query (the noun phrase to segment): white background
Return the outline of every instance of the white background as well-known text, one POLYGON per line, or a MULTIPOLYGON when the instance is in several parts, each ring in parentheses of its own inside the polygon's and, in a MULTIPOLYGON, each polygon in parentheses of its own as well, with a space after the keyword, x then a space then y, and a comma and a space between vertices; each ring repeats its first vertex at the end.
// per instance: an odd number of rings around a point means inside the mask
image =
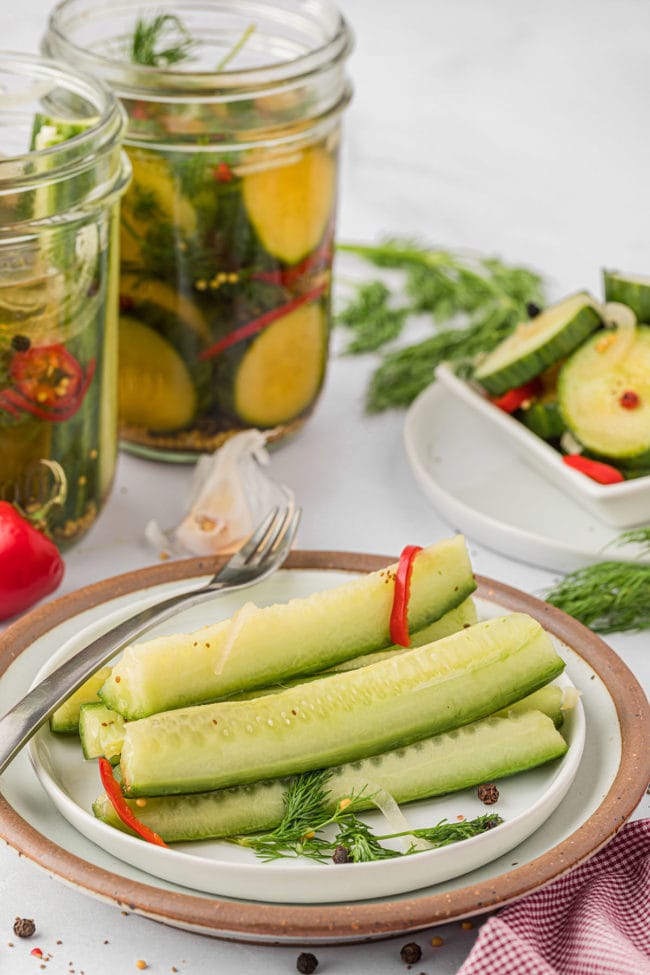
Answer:
MULTIPOLYGON (((350 65, 356 91, 346 122, 339 228, 340 239, 372 241, 387 233, 412 235, 446 247, 471 248, 543 270, 551 298, 585 287, 599 294, 601 266, 650 273, 650 5, 642 0, 483 0, 400 0, 345 0, 343 7, 358 40, 350 65)), ((364 416, 364 391, 374 362, 371 357, 354 360, 335 356, 318 411, 300 435, 272 456, 272 475, 293 487, 304 511, 298 546, 397 554, 406 542, 425 544, 452 531, 419 491, 408 467, 402 445, 403 412, 364 416)), ((136 958, 147 959, 151 972, 225 973, 278 975, 295 970, 296 948, 264 948, 219 942, 167 928, 94 901, 64 887, 9 851, 0 849, 0 970, 18 975, 39 970, 27 950, 35 941, 53 953, 47 972, 110 975, 135 971, 136 958), (14 915, 35 917, 40 937, 8 948, 14 915)), ((68 557, 63 591, 157 561, 142 540, 142 526, 153 514, 164 525, 179 520, 190 471, 122 456, 111 501, 92 532, 68 557)), ((406 970, 398 955, 402 938, 371 945, 316 949, 323 975, 387 974, 406 970)), ((44 0, 0 1, 0 46, 8 50, 36 51, 50 4, 44 0)), ((413 972, 455 973, 476 936, 455 924, 415 936, 426 952, 413 972), (434 951, 428 941, 437 932, 446 943, 434 951)), ((538 595, 551 582, 553 574, 518 563, 471 544, 475 570, 538 595)), ((648 686, 648 636, 614 636, 610 642, 648 686)))

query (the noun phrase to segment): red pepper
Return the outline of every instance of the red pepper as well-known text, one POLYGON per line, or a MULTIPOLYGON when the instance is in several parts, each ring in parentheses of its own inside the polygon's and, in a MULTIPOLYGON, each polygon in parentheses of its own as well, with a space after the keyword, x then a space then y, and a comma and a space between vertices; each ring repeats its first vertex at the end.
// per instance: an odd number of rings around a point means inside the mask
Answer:
POLYGON ((611 465, 593 460, 580 454, 567 454, 562 457, 563 462, 568 466, 584 474, 600 484, 612 484, 624 481, 624 477, 621 472, 611 465))
POLYGON ((47 536, 37 529, 11 504, 0 500, 0 619, 6 619, 20 613, 57 588, 62 580, 64 572, 64 563, 56 546, 47 536))
POLYGON ((410 593, 410 583, 414 560, 417 554, 421 551, 421 547, 416 545, 409 545, 404 548, 400 556, 395 579, 393 602, 390 619, 390 636, 393 643, 406 647, 410 645, 410 638, 408 626, 408 608, 410 593))
POLYGON ((84 374, 80 363, 60 344, 46 346, 34 346, 24 351, 19 351, 14 354, 10 367, 10 374, 18 391, 27 399, 43 408, 64 408, 78 400, 79 392, 84 382, 84 374))
POLYGON ((225 162, 221 160, 213 171, 213 177, 217 182, 226 183, 231 182, 233 178, 233 173, 229 165, 225 162))
POLYGON ((239 327, 200 353, 199 359, 204 360, 214 357, 233 345, 261 331, 278 319, 288 314, 308 302, 316 299, 322 295, 326 289, 327 284, 322 284, 308 292, 264 313, 257 318, 239 327))
POLYGON ((539 378, 536 378, 520 386, 510 390, 498 397, 490 397, 491 402, 500 409, 509 414, 516 412, 527 400, 531 400, 539 396, 542 391, 542 386, 539 378))
POLYGON ((106 758, 101 757, 98 759, 101 782, 116 813, 123 823, 129 827, 144 839, 156 845, 167 847, 167 845, 157 833, 138 820, 124 798, 120 785, 114 777, 112 766, 106 758))
POLYGON ((632 390, 626 390, 621 396, 619 402, 622 407, 629 410, 638 408, 641 402, 638 394, 632 390))

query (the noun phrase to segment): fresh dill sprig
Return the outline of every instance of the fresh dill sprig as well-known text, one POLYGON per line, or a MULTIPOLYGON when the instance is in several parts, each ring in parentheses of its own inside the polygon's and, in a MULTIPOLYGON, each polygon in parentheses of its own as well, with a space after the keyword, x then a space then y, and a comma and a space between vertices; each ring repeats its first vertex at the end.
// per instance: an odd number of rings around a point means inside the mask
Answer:
POLYGON ((650 566, 626 562, 606 561, 580 569, 568 574, 545 594, 546 601, 561 609, 595 631, 606 634, 616 632, 645 630, 650 627, 650 566))
POLYGON ((331 776, 331 770, 321 770, 296 776, 289 783, 284 796, 284 816, 274 831, 254 836, 233 837, 232 841, 254 850, 257 856, 266 861, 302 856, 321 863, 333 858, 336 851, 343 849, 349 862, 367 862, 392 858, 419 852, 421 848, 413 843, 404 853, 382 845, 383 841, 409 836, 423 838, 435 847, 441 846, 477 835, 503 822, 499 815, 485 815, 474 820, 448 823, 445 819, 433 827, 376 836, 368 825, 358 818, 357 812, 372 805, 372 796, 364 788, 339 800, 332 811, 327 785, 331 776), (332 840, 322 834, 329 827, 337 827, 332 840))
POLYGON ((398 338, 409 316, 428 312, 435 328, 446 325, 429 340, 388 352, 371 379, 365 405, 369 412, 406 406, 433 380, 433 370, 440 362, 466 359, 491 350, 528 316, 527 307, 531 302, 538 305, 543 301, 541 277, 529 269, 510 266, 495 258, 470 258, 444 250, 428 249, 417 241, 390 239, 378 245, 339 244, 340 251, 354 254, 380 268, 401 271, 405 278, 399 292, 408 300, 395 308, 393 294, 381 280, 360 285, 353 299, 338 315, 338 322, 355 334, 347 352, 373 351, 398 338))
POLYGON ((191 57, 195 42, 181 20, 174 14, 158 14, 150 20, 141 17, 137 19, 129 47, 129 58, 132 63, 154 67, 168 67, 186 61, 191 57))
POLYGON ((409 308, 393 308, 389 306, 390 291, 384 283, 379 281, 372 281, 358 286, 355 297, 338 316, 339 323, 346 326, 354 335, 345 352, 355 354, 373 351, 399 336, 409 312, 409 308))

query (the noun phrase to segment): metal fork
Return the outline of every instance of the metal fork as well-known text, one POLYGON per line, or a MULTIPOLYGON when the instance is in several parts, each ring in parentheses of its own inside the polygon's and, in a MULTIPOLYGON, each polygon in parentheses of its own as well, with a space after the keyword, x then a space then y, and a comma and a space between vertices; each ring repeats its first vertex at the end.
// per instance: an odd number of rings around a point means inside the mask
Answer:
POLYGON ((0 774, 37 729, 67 697, 80 687, 88 678, 129 643, 159 623, 169 619, 180 608, 191 607, 213 597, 216 593, 244 588, 267 577, 281 565, 289 552, 299 524, 300 508, 274 508, 241 547, 216 573, 207 583, 175 595, 153 605, 113 627, 74 655, 28 692, 0 721, 0 774))

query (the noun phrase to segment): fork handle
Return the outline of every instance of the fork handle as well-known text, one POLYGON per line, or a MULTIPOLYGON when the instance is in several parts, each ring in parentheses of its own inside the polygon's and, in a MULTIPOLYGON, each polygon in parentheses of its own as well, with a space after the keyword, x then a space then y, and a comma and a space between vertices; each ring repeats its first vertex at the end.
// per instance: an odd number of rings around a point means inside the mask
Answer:
POLYGON ((196 605, 211 597, 222 588, 233 590, 242 587, 211 582, 208 589, 204 584, 197 590, 192 589, 176 595, 143 610, 108 630, 62 664, 32 689, 9 711, 0 720, 0 774, 37 729, 67 697, 80 687, 90 676, 134 639, 140 636, 153 626, 170 618, 182 602, 184 608, 196 605))

